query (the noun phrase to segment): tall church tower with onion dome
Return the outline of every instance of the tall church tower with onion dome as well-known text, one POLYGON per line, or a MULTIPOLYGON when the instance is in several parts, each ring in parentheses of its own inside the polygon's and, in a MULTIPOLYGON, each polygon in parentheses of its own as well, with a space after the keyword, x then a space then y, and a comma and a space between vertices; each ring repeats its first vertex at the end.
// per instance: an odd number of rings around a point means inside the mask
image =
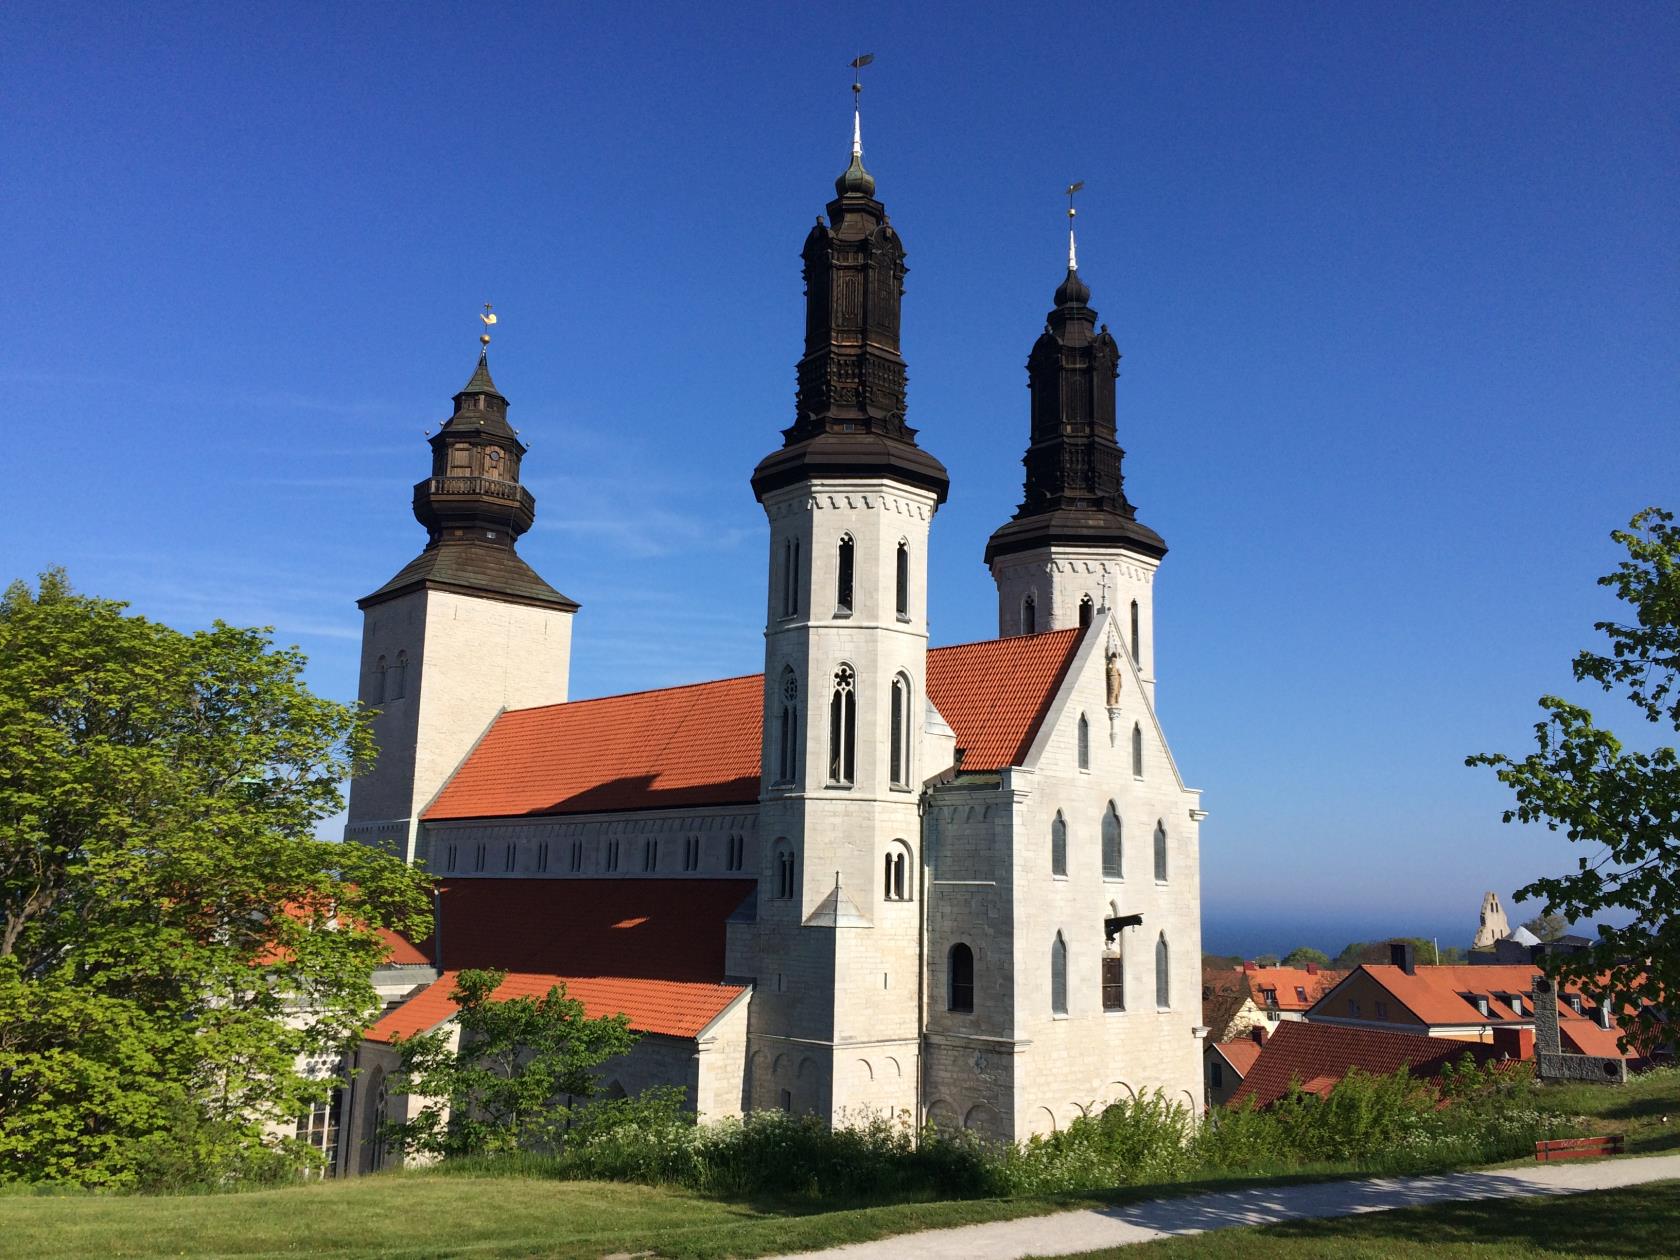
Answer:
POLYGON ((1053 307, 1027 361, 1031 402, 1024 498, 1014 517, 991 535, 983 555, 999 589, 999 635, 1031 634, 1089 624, 1099 609, 1110 608, 1146 690, 1153 695, 1152 583, 1167 547, 1160 535, 1140 521, 1124 490, 1122 464, 1125 452, 1117 442, 1116 383, 1120 353, 1112 335, 1089 304, 1091 292, 1079 274, 1071 204, 1077 185, 1070 189, 1068 271, 1055 292, 1053 307))
POLYGON ((550 585, 516 552, 516 541, 534 523, 535 500, 519 479, 526 447, 508 420, 508 403, 491 378, 488 362, 489 328, 496 320, 486 307, 482 352, 467 384, 454 397, 453 414, 430 439, 431 472, 413 487, 413 512, 428 534, 424 549, 385 584, 357 602, 364 614, 359 701, 377 714, 372 722, 379 755, 372 770, 352 781, 345 838, 385 848, 409 861, 428 861, 417 842, 419 815, 498 713, 505 709, 560 702, 567 699, 572 622, 579 605, 550 585))
POLYGON ((899 341, 905 251, 864 164, 856 107, 851 159, 802 250, 807 310, 793 425, 753 472, 752 485, 769 523, 757 916, 734 968, 755 977, 745 1105, 814 1113, 837 1121, 861 1108, 914 1109, 919 1039, 919 796, 924 777, 950 765, 924 768, 927 715, 927 560, 930 523, 948 491, 948 475, 906 422, 906 370, 899 341))

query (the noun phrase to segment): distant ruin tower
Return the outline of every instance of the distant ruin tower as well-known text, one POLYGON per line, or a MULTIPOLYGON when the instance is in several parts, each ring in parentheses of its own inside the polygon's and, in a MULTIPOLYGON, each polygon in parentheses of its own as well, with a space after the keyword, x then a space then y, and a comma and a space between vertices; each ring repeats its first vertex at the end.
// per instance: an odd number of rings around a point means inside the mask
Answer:
POLYGON ((1484 896, 1481 909, 1479 926, 1471 946, 1475 950, 1490 949, 1496 941, 1510 937, 1511 933, 1505 913, 1495 892, 1489 890, 1484 896))

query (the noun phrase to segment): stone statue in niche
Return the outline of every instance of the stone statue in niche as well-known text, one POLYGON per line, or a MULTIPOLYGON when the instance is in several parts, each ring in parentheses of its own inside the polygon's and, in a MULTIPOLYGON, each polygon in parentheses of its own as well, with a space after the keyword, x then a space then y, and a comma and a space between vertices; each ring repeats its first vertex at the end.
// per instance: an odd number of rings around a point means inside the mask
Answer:
POLYGON ((1106 657, 1106 682, 1108 707, 1113 708, 1119 705, 1122 686, 1122 677, 1119 665, 1118 653, 1111 644, 1106 657))

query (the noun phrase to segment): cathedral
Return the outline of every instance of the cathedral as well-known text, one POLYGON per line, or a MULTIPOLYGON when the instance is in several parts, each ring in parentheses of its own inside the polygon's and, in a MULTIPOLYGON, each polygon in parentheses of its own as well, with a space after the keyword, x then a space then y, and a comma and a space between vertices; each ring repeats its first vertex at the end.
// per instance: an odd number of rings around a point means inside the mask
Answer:
POLYGON ((378 1132, 410 1104, 385 1089, 394 1038, 449 1024, 454 973, 475 966, 507 970, 503 995, 542 993, 559 982, 594 1015, 623 1012, 643 1037, 601 1080, 612 1096, 674 1083, 702 1117, 780 1108, 836 1122, 882 1113, 1013 1141, 1054 1130, 1119 1098, 1156 1090, 1201 1111, 1199 792, 1184 786, 1154 709, 1153 579, 1167 548, 1125 496, 1116 426, 1117 344, 1093 309, 1073 251, 1027 365, 1030 396, 1023 502, 984 545, 998 595, 998 638, 936 649, 927 642, 928 534, 948 490, 948 472, 906 420, 906 366, 898 348, 906 249, 876 193, 855 129, 850 163, 802 249, 807 310, 793 421, 750 476, 766 518, 763 673, 590 700, 568 701, 570 643, 580 606, 537 574, 516 549, 537 508, 520 479, 525 450, 484 353, 437 434, 412 506, 428 537, 421 553, 365 599, 359 700, 375 713, 378 765, 352 784, 346 836, 421 864, 437 881, 434 933, 423 943, 398 942, 376 980, 388 1006, 361 1046, 342 1112, 338 1172, 369 1171, 387 1161, 378 1132))

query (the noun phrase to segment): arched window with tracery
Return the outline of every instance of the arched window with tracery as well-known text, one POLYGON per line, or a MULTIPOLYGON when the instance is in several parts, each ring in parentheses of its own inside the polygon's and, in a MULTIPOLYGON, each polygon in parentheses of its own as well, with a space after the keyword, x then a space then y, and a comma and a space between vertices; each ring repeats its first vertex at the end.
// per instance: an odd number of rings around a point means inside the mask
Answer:
POLYGON ((908 679, 901 674, 894 677, 890 690, 890 780, 893 785, 902 787, 910 785, 910 688, 908 679))
POLYGON ((776 895, 778 900, 788 900, 794 898, 796 886, 796 872, 795 859, 792 849, 785 841, 778 843, 775 856, 776 895))
POLYGON ((1051 948, 1050 970, 1051 1008, 1054 1015, 1066 1015, 1068 1011, 1067 986, 1068 960, 1067 946, 1062 933, 1058 930, 1051 948))
POLYGON ((1102 818, 1101 850, 1102 872, 1105 879, 1123 879, 1123 828, 1114 802, 1110 801, 1102 818))
POLYGON ((798 699, 799 689, 797 677, 791 667, 783 667, 780 689, 780 708, 777 727, 777 749, 776 780, 780 783, 791 783, 796 781, 799 732, 798 699))
POLYGON ((834 674, 830 711, 830 743, 829 778, 832 783, 850 785, 855 779, 856 716, 856 675, 850 665, 842 664, 834 674))
POLYGON ((1067 827, 1062 813, 1058 811, 1052 823, 1051 841, 1052 874, 1058 876, 1067 876, 1067 827))
POLYGON ((1031 635, 1037 633, 1036 602, 1033 593, 1028 593, 1023 600, 1021 618, 1022 634, 1031 635))
POLYGON ((1132 734, 1132 765, 1134 777, 1142 778, 1144 773, 1143 758, 1143 735, 1140 724, 1134 722, 1134 728, 1132 734))
POLYGON ((1087 717, 1082 713, 1079 717, 1077 727, 1077 754, 1078 768, 1082 770, 1090 770, 1090 729, 1087 717))
POLYGON ((948 1011, 970 1014, 974 1009, 974 956, 970 946, 959 942, 951 947, 948 956, 948 1011))
POLYGON ((1156 945, 1156 1006, 1161 1009, 1169 1009, 1171 992, 1170 986, 1169 955, 1168 945, 1163 931, 1158 938, 1156 945))
POLYGON ((849 533, 841 534, 837 550, 836 612, 850 615, 854 601, 855 545, 853 538, 849 533))
POLYGON ((909 620, 909 541, 901 539, 897 546, 896 559, 896 612, 899 619, 909 620))
POLYGON ((1154 877, 1157 882, 1166 882, 1168 878, 1168 856, 1167 835, 1163 821, 1158 821, 1154 834, 1154 877))
POLYGON ((884 878, 883 891, 884 899, 890 901, 906 901, 911 899, 911 874, 910 853, 907 845, 901 840, 895 840, 888 847, 884 860, 884 878))

